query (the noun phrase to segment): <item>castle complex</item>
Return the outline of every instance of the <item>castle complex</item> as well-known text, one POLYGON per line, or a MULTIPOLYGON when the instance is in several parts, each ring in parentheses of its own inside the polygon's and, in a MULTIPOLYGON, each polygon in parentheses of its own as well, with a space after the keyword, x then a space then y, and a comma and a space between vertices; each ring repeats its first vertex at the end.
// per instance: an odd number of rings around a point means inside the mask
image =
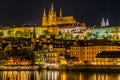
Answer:
POLYGON ((42 26, 50 26, 54 25, 67 24, 71 24, 76 23, 76 21, 73 16, 67 16, 63 17, 62 13, 62 9, 60 9, 59 17, 57 17, 56 12, 55 13, 53 5, 52 3, 51 8, 49 11, 48 15, 47 17, 46 12, 45 8, 44 11, 42 19, 42 26))
MULTIPOLYGON (((18 50, 20 51, 24 48, 31 50, 29 51, 34 51, 35 57, 35 64, 40 64, 46 60, 46 63, 56 63, 57 65, 58 61, 61 65, 69 65, 69 61, 73 60, 75 65, 82 64, 90 64, 97 65, 95 64, 102 65, 111 65, 115 64, 120 65, 120 26, 110 26, 110 24, 108 18, 106 20, 102 19, 101 24, 102 25, 98 26, 94 27, 95 26, 88 27, 84 24, 86 23, 77 23, 73 16, 67 16, 63 17, 62 14, 62 9, 60 9, 60 12, 58 18, 57 16, 53 6, 53 4, 52 4, 48 14, 48 16, 47 16, 45 8, 44 10, 42 20, 42 26, 36 25, 31 25, 15 26, 0 28, 0 39, 1 43, 0 46, 1 52, 5 53, 6 54, 9 49, 11 53, 11 49, 15 47, 17 47, 14 49, 22 48, 18 50), (6 45, 6 44, 3 43, 6 42, 11 42, 6 45)), ((18 53, 17 51, 16 54, 18 53)))

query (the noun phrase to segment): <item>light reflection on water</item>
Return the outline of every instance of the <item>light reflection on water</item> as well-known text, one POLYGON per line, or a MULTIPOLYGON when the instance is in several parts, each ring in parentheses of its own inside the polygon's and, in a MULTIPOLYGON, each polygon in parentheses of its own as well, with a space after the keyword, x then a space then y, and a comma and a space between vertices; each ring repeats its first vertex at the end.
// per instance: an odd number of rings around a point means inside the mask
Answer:
POLYGON ((41 71, 0 71, 0 80, 119 80, 120 78, 120 73, 93 73, 77 72, 72 72, 56 71, 51 71, 43 70, 41 71))

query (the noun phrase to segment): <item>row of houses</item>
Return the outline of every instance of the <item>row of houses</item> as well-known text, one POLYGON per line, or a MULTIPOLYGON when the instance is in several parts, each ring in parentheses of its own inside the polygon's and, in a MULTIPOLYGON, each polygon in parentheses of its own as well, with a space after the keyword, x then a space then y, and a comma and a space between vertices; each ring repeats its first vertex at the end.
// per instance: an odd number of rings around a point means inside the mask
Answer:
POLYGON ((67 60, 65 61, 75 60, 80 63, 84 63, 88 62, 92 64, 109 64, 105 61, 108 61, 109 63, 110 64, 114 62, 118 63, 119 62, 120 46, 120 42, 118 41, 103 40, 104 39, 100 40, 61 40, 57 39, 51 40, 53 39, 49 39, 43 40, 45 39, 40 39, 33 42, 27 42, 27 41, 23 43, 15 44, 15 43, 13 44, 9 42, 10 43, 2 43, 0 44, 0 48, 1 54, 6 52, 12 49, 18 48, 23 49, 25 48, 26 49, 33 52, 35 59, 35 63, 38 64, 47 62, 48 63, 60 63, 63 59, 63 61, 67 60))
MULTIPOLYGON (((46 45, 47 45, 46 57, 46 61, 49 62, 61 62, 59 61, 64 60, 68 61, 76 59, 79 63, 84 63, 89 62, 91 64, 102 64, 102 60, 104 63, 105 59, 106 59, 110 58, 111 60, 111 57, 111 56, 116 55, 114 56, 116 56, 120 54, 119 50, 120 51, 119 41, 115 41, 114 43, 114 41, 106 40, 77 40, 79 41, 73 40, 54 40, 51 42, 47 42, 43 44, 46 45), (107 54, 107 57, 101 56, 103 57, 97 55, 104 55, 106 56, 107 54), (111 54, 112 51, 113 54, 114 55, 111 55, 111 54)), ((117 58, 116 57, 112 57, 112 58, 117 58)))

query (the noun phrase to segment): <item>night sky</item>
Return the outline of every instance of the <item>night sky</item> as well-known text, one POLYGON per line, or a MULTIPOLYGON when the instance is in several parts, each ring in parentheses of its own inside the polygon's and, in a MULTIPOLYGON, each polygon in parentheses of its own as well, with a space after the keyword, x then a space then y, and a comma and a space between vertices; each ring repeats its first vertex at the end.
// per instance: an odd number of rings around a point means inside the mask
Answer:
POLYGON ((100 23, 102 19, 102 17, 107 18, 109 19, 110 25, 119 25, 120 23, 120 5, 119 0, 5 0, 1 0, 0 3, 0 24, 12 25, 15 24, 41 24, 41 16, 42 18, 44 7, 46 10, 46 12, 48 12, 52 2, 53 1, 55 10, 56 10, 58 16, 59 14, 59 9, 62 8, 63 12, 63 16, 72 15, 74 16, 77 21, 81 22, 85 22, 88 26, 93 25, 100 25, 100 23))

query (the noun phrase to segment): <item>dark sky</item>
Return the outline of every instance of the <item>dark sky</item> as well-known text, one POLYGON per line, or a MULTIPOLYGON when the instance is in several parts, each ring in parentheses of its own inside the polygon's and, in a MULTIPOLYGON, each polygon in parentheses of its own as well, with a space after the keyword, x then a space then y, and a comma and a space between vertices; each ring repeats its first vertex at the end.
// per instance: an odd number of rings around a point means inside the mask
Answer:
POLYGON ((100 23, 103 16, 105 19, 108 18, 111 25, 116 25, 120 24, 120 5, 119 0, 5 0, 1 0, 0 3, 0 24, 5 24, 9 25, 16 24, 41 24, 41 17, 43 13, 43 9, 46 8, 47 13, 51 5, 51 2, 53 1, 55 10, 56 10, 58 16, 59 14, 59 8, 62 8, 63 12, 63 16, 69 15, 73 15, 77 21, 84 22, 88 25, 100 25, 100 23))

